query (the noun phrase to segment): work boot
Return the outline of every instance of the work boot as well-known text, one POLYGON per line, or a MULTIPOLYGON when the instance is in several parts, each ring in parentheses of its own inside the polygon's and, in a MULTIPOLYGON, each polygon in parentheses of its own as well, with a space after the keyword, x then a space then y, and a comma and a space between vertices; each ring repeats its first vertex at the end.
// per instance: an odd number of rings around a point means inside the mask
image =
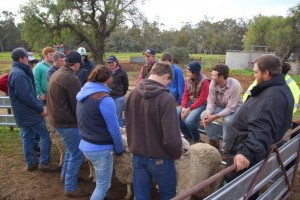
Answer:
POLYGON ((38 167, 39 170, 43 172, 56 172, 60 171, 60 167, 58 166, 54 166, 49 163, 44 165, 43 164, 39 164, 38 167))
POLYGON ((217 140, 209 140, 209 144, 217 149, 219 149, 219 141, 217 140))
POLYGON ((32 171, 38 168, 38 162, 35 163, 31 165, 26 164, 26 167, 25 167, 27 171, 32 171))
MULTIPOLYGON (((60 178, 60 182, 63 183, 65 182, 65 176, 62 176, 61 174, 60 178)), ((80 182, 84 180, 84 178, 79 176, 78 175, 77 182, 80 182)))
POLYGON ((80 197, 85 197, 90 195, 90 192, 88 192, 78 188, 77 190, 73 191, 65 191, 65 195, 68 197, 75 197, 73 198, 80 197))

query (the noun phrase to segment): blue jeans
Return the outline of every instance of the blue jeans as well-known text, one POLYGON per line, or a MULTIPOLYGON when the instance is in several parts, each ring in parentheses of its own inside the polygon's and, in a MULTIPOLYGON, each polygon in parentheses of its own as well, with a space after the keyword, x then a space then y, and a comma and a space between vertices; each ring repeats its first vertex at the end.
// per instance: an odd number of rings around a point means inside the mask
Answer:
POLYGON ((109 150, 105 150, 103 151, 91 151, 93 152, 87 151, 83 151, 83 153, 86 157, 93 165, 95 170, 96 180, 96 187, 90 199, 93 200, 103 200, 107 195, 107 193, 111 185, 111 181, 113 168, 113 151, 109 150))
POLYGON ((65 190, 69 192, 77 190, 77 182, 79 170, 84 158, 83 154, 82 153, 79 148, 79 145, 81 138, 79 134, 79 129, 77 128, 55 128, 55 129, 60 135, 65 145, 66 149, 61 175, 65 177, 65 190))
POLYGON ((116 112, 120 128, 121 127, 125 126, 124 125, 123 118, 124 100, 124 96, 120 97, 118 97, 114 99, 114 100, 116 107, 116 112))
MULTIPOLYGON (((232 126, 234 117, 239 110, 241 108, 239 107, 238 106, 235 112, 228 115, 224 117, 223 128, 223 140, 222 147, 224 148, 226 144, 227 138, 227 133, 230 127, 232 126)), ((209 123, 205 129, 205 131, 209 138, 209 140, 218 140, 219 138, 217 132, 216 130, 215 132, 214 126, 211 124, 213 123, 209 123)), ((211 114, 213 115, 218 113, 222 111, 224 108, 217 106, 216 105, 214 112, 211 114)), ((202 115, 201 117, 203 117, 202 115)))
MULTIPOLYGON (((182 120, 181 115, 181 111, 182 109, 180 105, 177 110, 179 117, 180 128, 183 134, 186 139, 191 139, 194 141, 198 142, 200 139, 200 135, 198 129, 199 125, 199 121, 201 113, 206 109, 206 104, 203 104, 203 105, 199 107, 192 110, 184 120, 182 120)), ((193 103, 189 101, 188 106, 189 106, 193 103)))
POLYGON ((137 200, 151 200, 152 178, 158 184, 160 200, 168 200, 176 196, 176 172, 175 167, 174 160, 170 159, 155 159, 147 158, 143 156, 139 155, 133 155, 132 159, 133 171, 133 183, 134 193, 137 200))
POLYGON ((25 156, 25 161, 27 165, 32 165, 36 163, 37 161, 36 157, 34 153, 34 147, 36 135, 40 136, 40 164, 44 165, 49 163, 50 161, 50 155, 51 141, 44 121, 41 121, 40 123, 29 126, 24 127, 20 127, 20 134, 22 139, 24 156, 25 156))

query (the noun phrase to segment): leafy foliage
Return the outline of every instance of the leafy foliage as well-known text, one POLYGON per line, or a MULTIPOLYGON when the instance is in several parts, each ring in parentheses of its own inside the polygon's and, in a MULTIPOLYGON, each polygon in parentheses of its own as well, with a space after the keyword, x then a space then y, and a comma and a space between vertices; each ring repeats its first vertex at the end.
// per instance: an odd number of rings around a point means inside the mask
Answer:
POLYGON ((172 54, 173 58, 173 62, 177 64, 184 64, 188 63, 190 58, 188 53, 187 49, 183 48, 171 48, 167 50, 168 52, 172 54))

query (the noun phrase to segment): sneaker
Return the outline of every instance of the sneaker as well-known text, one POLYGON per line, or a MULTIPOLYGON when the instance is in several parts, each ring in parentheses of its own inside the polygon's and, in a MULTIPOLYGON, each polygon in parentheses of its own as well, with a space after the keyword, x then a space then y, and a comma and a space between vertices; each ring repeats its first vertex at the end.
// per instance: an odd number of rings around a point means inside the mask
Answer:
MULTIPOLYGON (((60 182, 63 183, 65 182, 65 176, 62 176, 61 174, 60 178, 60 182)), ((78 177, 77 182, 80 182, 84 180, 84 178, 79 176, 78 177)))
POLYGON ((90 192, 85 191, 81 189, 78 189, 74 191, 65 191, 65 195, 68 197, 76 197, 74 198, 79 197, 85 197, 90 195, 90 192))
POLYGON ((56 172, 60 171, 60 167, 58 166, 54 166, 49 163, 44 165, 43 164, 39 164, 38 167, 39 170, 45 172, 56 172))
POLYGON ((26 164, 26 167, 25 167, 27 171, 32 171, 36 169, 38 169, 38 162, 35 163, 31 165, 26 164))

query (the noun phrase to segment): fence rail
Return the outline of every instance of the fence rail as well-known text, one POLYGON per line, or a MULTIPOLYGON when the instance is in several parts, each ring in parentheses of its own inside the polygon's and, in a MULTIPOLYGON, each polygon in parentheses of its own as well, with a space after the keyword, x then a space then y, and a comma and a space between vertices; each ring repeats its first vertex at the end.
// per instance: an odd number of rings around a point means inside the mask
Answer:
MULTIPOLYGON (((260 162, 232 181, 209 196, 205 198, 205 200, 228 199, 247 199, 256 192, 260 191, 263 186, 268 185, 267 189, 261 193, 258 199, 285 199, 291 196, 292 193, 295 186, 295 182, 300 159, 300 134, 297 135, 282 146, 278 148, 279 143, 285 141, 293 134, 299 132, 300 126, 298 126, 289 133, 279 142, 272 145, 266 159, 260 162)), ((172 200, 182 200, 202 190, 231 172, 236 169, 236 165, 232 165, 215 175, 173 198, 172 200)))
POLYGON ((1 112, 0 117, 0 126, 8 126, 12 128, 17 126, 13 115, 11 111, 11 104, 10 100, 8 96, 0 96, 0 109, 4 112, 1 112), (2 114, 6 112, 8 113, 6 114, 2 114))

